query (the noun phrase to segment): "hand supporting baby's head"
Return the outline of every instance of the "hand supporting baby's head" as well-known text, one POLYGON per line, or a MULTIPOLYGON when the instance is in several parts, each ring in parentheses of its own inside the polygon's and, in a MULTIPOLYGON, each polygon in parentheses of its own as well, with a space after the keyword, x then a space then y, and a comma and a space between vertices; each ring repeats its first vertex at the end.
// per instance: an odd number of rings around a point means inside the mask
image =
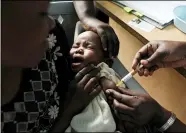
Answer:
POLYGON ((100 62, 104 62, 109 63, 106 61, 110 61, 109 56, 105 52, 103 49, 100 38, 97 34, 91 31, 86 31, 82 33, 76 38, 76 39, 70 51, 70 55, 72 59, 72 69, 76 72, 77 72, 87 65, 91 63, 95 65, 99 64, 100 62))

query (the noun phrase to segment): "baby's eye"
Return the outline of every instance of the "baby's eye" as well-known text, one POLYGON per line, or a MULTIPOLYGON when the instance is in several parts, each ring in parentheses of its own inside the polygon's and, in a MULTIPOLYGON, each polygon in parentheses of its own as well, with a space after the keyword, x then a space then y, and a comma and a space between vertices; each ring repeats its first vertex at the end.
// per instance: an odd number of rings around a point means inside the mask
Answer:
POLYGON ((78 46, 77 45, 73 45, 72 48, 78 48, 78 46))
POLYGON ((87 48, 91 49, 95 49, 94 48, 90 43, 89 45, 88 43, 87 48))
POLYGON ((74 48, 78 48, 79 47, 79 43, 75 43, 71 46, 74 48))

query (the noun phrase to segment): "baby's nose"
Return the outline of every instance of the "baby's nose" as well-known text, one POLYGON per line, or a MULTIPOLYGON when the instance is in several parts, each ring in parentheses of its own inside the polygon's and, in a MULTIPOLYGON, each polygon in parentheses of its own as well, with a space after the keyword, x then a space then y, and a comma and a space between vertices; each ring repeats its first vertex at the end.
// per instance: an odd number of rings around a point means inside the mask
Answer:
POLYGON ((76 54, 77 53, 83 54, 84 52, 83 48, 80 48, 76 50, 76 54))

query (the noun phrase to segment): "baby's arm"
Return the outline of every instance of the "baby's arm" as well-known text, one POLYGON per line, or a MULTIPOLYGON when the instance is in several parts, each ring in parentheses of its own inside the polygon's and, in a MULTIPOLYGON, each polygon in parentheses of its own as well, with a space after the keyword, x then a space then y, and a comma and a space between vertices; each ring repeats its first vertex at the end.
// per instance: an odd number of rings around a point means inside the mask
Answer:
POLYGON ((74 43, 76 39, 79 34, 85 31, 85 29, 83 27, 81 22, 79 20, 76 24, 74 36, 74 43))
MULTIPOLYGON (((101 63, 96 66, 100 68, 100 72, 98 76, 98 77, 102 78, 100 80, 100 84, 102 87, 105 92, 106 90, 107 89, 117 89, 116 83, 117 84, 119 83, 121 79, 119 75, 111 68, 106 64, 105 63, 101 63)), ((125 84, 122 84, 118 87, 121 87, 126 88, 125 84)))
POLYGON ((116 85, 112 80, 105 78, 107 77, 103 77, 100 79, 100 83, 104 92, 108 89, 116 89, 116 85))

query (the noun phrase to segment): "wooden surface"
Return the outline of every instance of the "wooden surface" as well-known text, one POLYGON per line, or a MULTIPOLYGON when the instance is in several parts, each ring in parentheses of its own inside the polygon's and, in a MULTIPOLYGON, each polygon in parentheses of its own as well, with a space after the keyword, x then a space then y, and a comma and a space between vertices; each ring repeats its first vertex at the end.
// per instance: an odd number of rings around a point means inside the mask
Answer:
MULTIPOLYGON (((126 13, 122 10, 120 10, 121 8, 109 2, 105 1, 99 1, 98 3, 102 5, 97 6, 103 11, 110 16, 109 24, 113 27, 120 41, 120 49, 118 58, 126 68, 129 72, 131 69, 131 65, 133 58, 135 54, 144 44, 144 42, 148 42, 150 40, 157 40, 161 39, 166 40, 170 40, 186 41, 186 36, 178 30, 172 25, 168 27, 163 31, 156 29, 152 32, 150 33, 146 33, 138 29, 133 28, 129 27, 126 23, 127 22, 134 18, 134 16, 126 13), (112 18, 108 12, 108 11, 112 13, 112 18)), ((186 78, 185 78, 175 70, 173 69, 160 69, 162 70, 158 70, 152 77, 145 78, 147 77, 140 77, 137 75, 134 77, 147 92, 163 106, 169 110, 174 112, 180 120, 184 122, 186 125, 186 103, 185 105, 186 97, 186 78)))
MULTIPOLYGON (((156 28, 151 32, 146 32, 138 28, 132 27, 127 24, 130 21, 135 18, 137 18, 135 15, 129 14, 123 10, 123 9, 111 2, 105 1, 97 1, 97 7, 106 14, 114 20, 124 28, 128 31, 134 36, 140 40, 143 44, 145 44, 152 40, 165 40, 182 41, 186 41, 186 34, 185 34, 177 29, 173 24, 171 25, 170 25, 162 30, 156 28)), ((186 70, 182 68, 178 68, 177 71, 186 78, 186 70)))
MULTIPOLYGON (((186 41, 186 34, 185 34, 179 30, 172 24, 165 28, 166 29, 161 30, 157 28, 156 28, 151 32, 146 32, 138 28, 132 27, 131 28, 129 32, 136 32, 141 35, 142 38, 148 40, 169 40, 182 41, 186 41)), ((131 26, 127 25, 128 22, 137 17, 132 14, 129 14, 123 10, 123 9, 111 2, 105 1, 97 1, 97 7, 107 14, 110 17, 116 21, 116 22, 120 21, 124 24, 121 24, 123 26, 125 24, 129 27, 131 26)))

